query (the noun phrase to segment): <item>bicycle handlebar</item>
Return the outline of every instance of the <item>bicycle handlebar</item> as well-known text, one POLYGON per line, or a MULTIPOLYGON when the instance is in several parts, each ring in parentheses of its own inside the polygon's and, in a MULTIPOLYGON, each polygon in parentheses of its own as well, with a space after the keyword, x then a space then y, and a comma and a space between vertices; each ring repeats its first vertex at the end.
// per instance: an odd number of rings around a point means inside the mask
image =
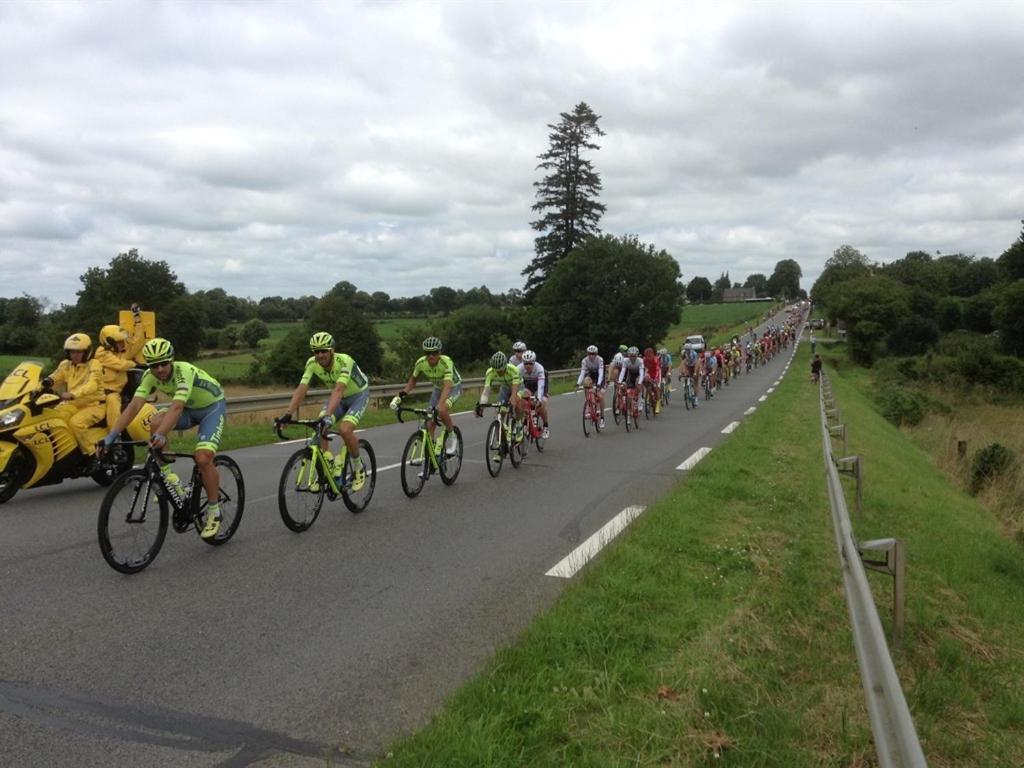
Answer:
POLYGON ((411 408, 399 406, 395 411, 397 419, 400 423, 404 423, 402 416, 402 412, 411 412, 428 419, 432 419, 436 425, 440 425, 438 409, 434 408, 411 408))

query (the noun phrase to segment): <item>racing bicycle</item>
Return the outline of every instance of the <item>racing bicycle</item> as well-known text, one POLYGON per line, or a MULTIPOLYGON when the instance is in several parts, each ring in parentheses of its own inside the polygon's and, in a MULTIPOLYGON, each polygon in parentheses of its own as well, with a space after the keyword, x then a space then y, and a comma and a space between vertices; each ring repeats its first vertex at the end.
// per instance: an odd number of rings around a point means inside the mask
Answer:
MULTIPOLYGON (((163 474, 161 466, 181 458, 195 459, 191 454, 164 452, 150 445, 145 463, 118 476, 110 486, 101 504, 97 524, 99 544, 102 555, 110 567, 124 574, 135 574, 152 563, 163 545, 169 522, 178 534, 194 529, 198 535, 203 530, 208 502, 198 466, 193 464, 190 482, 182 491, 163 474)), ((227 455, 219 454, 212 460, 219 475, 219 499, 222 522, 217 535, 201 541, 213 546, 223 545, 233 536, 243 515, 245 499, 244 479, 237 463, 227 455)), ((133 445, 148 445, 147 441, 125 441, 133 445)))
POLYGON ((373 447, 364 439, 359 439, 358 443, 364 474, 363 483, 356 488, 356 472, 343 440, 335 461, 343 466, 342 475, 335 477, 333 463, 321 447, 321 440, 330 438, 328 428, 321 419, 284 421, 275 418, 275 430, 279 438, 286 439, 284 428, 291 423, 309 430, 305 445, 290 456, 284 465, 278 487, 278 506, 283 523, 294 532, 303 532, 314 524, 326 499, 334 501, 341 497, 346 507, 353 513, 359 513, 367 507, 374 493, 377 469, 373 447))
POLYGON ((414 413, 418 418, 418 428, 409 438, 404 448, 401 463, 401 480, 403 491, 409 498, 413 498, 421 492, 428 478, 435 472, 439 474, 443 483, 449 486, 455 482, 461 469, 464 447, 462 435, 458 426, 453 425, 453 431, 447 438, 443 437, 435 439, 431 434, 428 425, 432 421, 435 427, 440 426, 444 435, 444 426, 440 419, 436 408, 413 408, 399 407, 396 411, 398 420, 404 423, 402 413, 414 413), (442 445, 449 440, 454 440, 454 444, 450 447, 442 445))

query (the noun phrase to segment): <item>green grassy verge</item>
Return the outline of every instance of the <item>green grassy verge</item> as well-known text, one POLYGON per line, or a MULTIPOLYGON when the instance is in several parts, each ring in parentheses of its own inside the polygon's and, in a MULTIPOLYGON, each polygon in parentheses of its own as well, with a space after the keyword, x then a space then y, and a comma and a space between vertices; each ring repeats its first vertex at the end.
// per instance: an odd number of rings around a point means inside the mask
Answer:
MULTIPOLYGON (((868 766, 876 763, 856 666, 826 497, 816 389, 806 379, 807 349, 805 344, 793 375, 721 446, 715 449, 670 496, 647 511, 513 646, 502 651, 451 699, 428 727, 397 744, 381 765, 392 766, 868 766)), ((909 589, 906 640, 895 658, 927 757, 936 766, 1018 766, 1024 763, 1024 706, 1019 602, 1024 581, 1024 555, 999 534, 991 517, 948 484, 920 451, 877 415, 855 386, 833 375, 837 400, 850 427, 850 450, 866 455, 865 516, 854 523, 860 538, 899 535, 907 542, 909 589)), ((872 576, 883 618, 888 616, 889 584, 872 576)))

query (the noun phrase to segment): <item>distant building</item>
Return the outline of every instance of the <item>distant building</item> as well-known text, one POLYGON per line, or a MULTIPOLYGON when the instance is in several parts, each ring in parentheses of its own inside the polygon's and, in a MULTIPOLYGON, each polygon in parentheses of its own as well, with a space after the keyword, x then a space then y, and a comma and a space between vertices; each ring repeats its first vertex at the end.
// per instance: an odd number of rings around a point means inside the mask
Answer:
POLYGON ((728 288, 723 290, 723 302, 739 302, 751 300, 757 298, 755 288, 728 288))

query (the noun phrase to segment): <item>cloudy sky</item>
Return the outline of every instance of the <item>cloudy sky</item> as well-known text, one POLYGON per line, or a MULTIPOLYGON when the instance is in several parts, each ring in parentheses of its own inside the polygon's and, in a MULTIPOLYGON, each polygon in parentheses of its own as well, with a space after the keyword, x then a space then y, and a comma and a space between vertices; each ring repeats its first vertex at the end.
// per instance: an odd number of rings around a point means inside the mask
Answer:
POLYGON ((319 294, 341 279, 395 296, 421 294, 436 285, 522 287, 521 271, 532 256, 536 156, 547 148, 548 126, 581 100, 591 104, 607 134, 591 158, 603 180, 604 232, 637 235, 678 258, 685 280, 727 272, 736 281, 791 257, 801 265, 808 290, 834 249, 846 243, 883 262, 917 249, 996 257, 1018 237, 1024 215, 1024 3, 633 3, 0 2, 0 293, 74 302, 80 274, 135 246, 146 258, 166 260, 191 291, 221 286, 239 296, 319 294))

